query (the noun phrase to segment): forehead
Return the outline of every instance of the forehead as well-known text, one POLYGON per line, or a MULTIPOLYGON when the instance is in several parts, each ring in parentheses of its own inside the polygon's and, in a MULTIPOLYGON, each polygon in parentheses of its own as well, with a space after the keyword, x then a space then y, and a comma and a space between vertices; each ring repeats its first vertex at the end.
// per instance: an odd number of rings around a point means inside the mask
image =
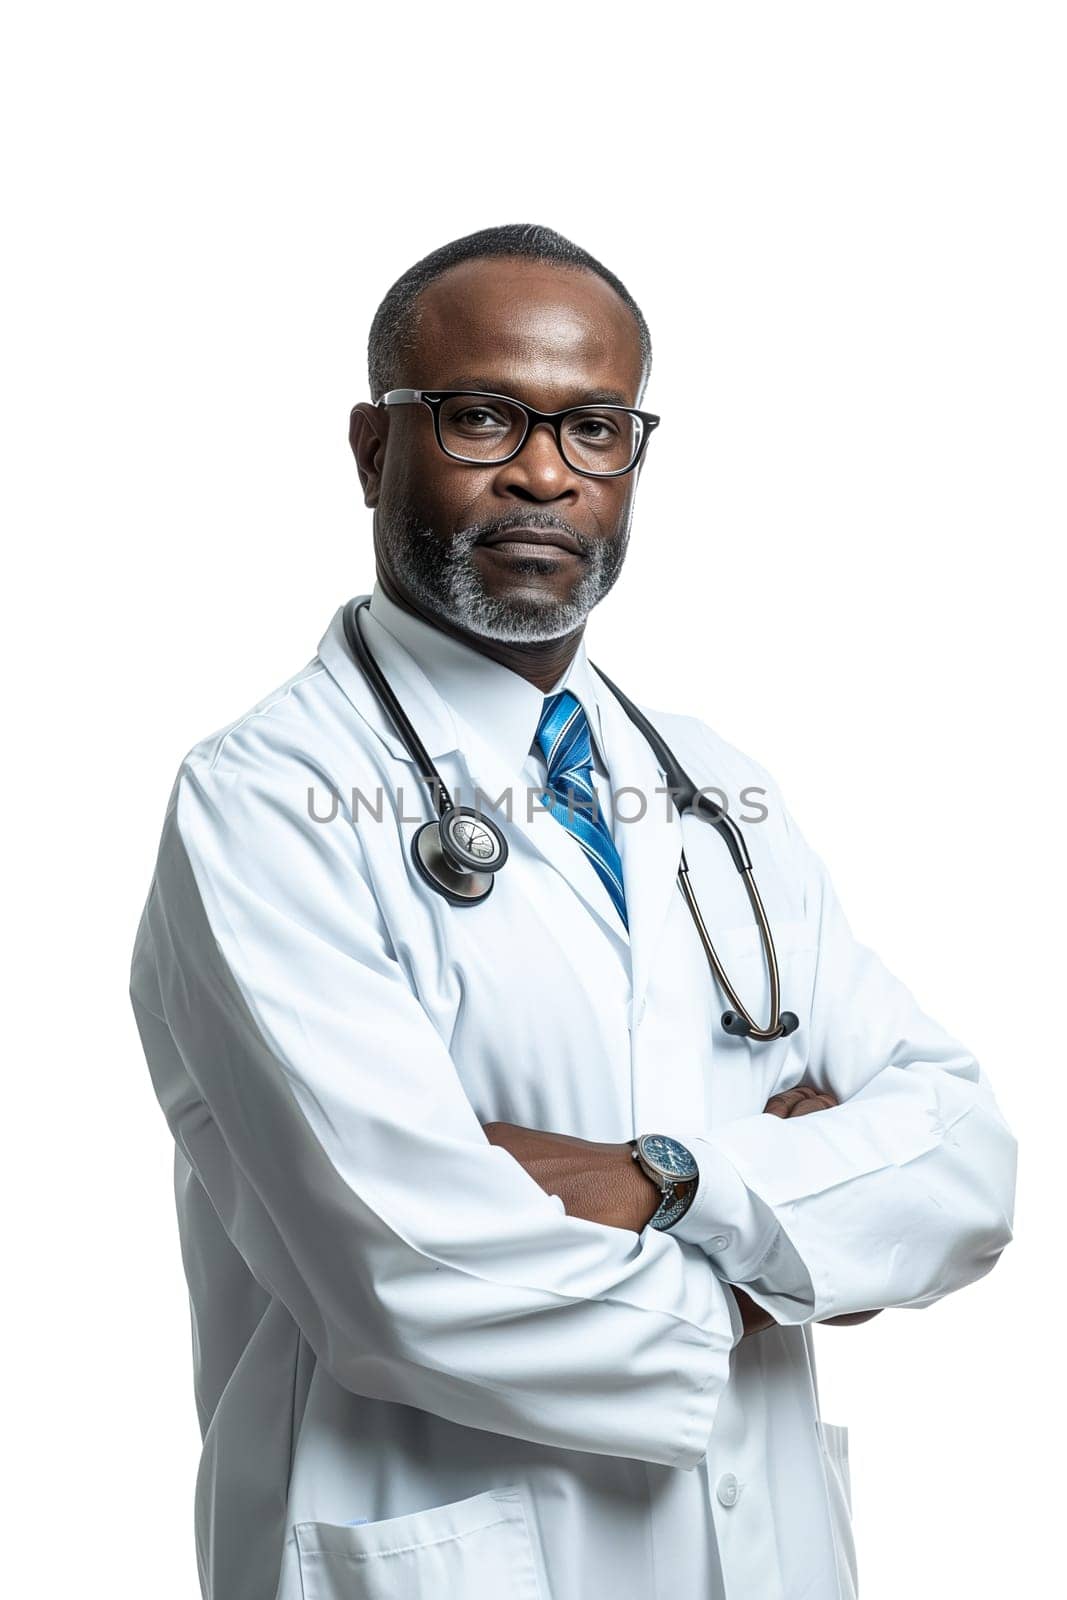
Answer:
POLYGON ((497 258, 463 263, 450 269, 427 287, 417 301, 415 338, 404 364, 412 387, 459 387, 478 379, 477 387, 500 390, 549 411, 596 391, 618 390, 621 402, 635 404, 640 386, 642 367, 639 333, 633 314, 610 285, 590 271, 516 258, 497 258))

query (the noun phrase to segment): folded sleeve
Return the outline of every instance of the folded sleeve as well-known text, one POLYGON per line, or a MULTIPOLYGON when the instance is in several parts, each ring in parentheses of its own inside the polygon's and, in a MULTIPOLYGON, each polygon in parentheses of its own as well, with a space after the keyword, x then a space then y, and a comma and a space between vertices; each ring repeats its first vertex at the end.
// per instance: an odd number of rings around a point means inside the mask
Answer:
POLYGON ((173 1132, 233 1243, 260 1284, 283 1303, 334 1379, 354 1393, 420 1408, 467 1426, 556 1446, 693 1469, 704 1458, 742 1323, 735 1297, 701 1252, 649 1229, 641 1235, 567 1215, 508 1152, 488 1142, 444 1042, 401 967, 374 898, 360 831, 341 819, 318 825, 301 812, 300 799, 319 775, 229 768, 186 761, 175 785, 134 955, 131 994, 156 1092, 173 1132))
POLYGON ((813 1286, 807 1269, 795 1246, 783 1230, 774 1209, 745 1184, 738 1171, 706 1133, 686 1131, 679 1136, 695 1157, 700 1175, 696 1197, 681 1219, 667 1231, 678 1240, 704 1250, 722 1281, 741 1286, 780 1322, 808 1320, 814 1304, 813 1286))
POLYGON ((817 960, 810 1015, 801 1019, 807 1059, 802 1081, 833 1093, 839 1105, 786 1120, 763 1111, 713 1128, 670 1130, 693 1149, 701 1173, 697 1198, 671 1232, 706 1251, 724 1280, 739 1284, 780 1323, 795 1323, 885 1307, 924 1308, 989 1272, 1012 1237, 1017 1146, 985 1074, 972 1054, 922 1011, 905 986, 852 934, 825 868, 782 807, 787 833, 786 859, 796 861, 803 885, 806 913, 817 926, 817 960))

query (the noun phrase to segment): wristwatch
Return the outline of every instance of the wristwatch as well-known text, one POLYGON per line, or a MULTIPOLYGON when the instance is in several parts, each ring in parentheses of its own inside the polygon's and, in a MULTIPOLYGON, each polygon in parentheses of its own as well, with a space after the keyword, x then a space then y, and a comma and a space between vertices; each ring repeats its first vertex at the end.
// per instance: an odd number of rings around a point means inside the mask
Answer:
POLYGON ((648 1177, 661 1188, 662 1201, 648 1224, 660 1231, 668 1230, 686 1213, 695 1198, 699 1181, 699 1168, 690 1150, 676 1138, 660 1134, 645 1134, 631 1142, 631 1155, 648 1177))

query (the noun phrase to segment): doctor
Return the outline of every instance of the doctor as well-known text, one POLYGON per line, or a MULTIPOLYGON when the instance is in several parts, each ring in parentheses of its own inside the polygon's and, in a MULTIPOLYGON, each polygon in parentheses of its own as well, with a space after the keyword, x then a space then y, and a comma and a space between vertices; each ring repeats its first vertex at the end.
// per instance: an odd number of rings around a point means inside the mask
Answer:
MULTIPOLYGON (((405 274, 383 300, 370 335, 371 402, 352 412, 351 443, 374 526, 376 577, 360 633, 457 805, 492 807, 508 856, 482 900, 459 906, 431 888, 410 848, 433 811, 418 762, 355 657, 341 607, 307 666, 186 756, 174 783, 134 954, 131 996, 153 1083, 175 1141, 174 1176, 203 1446, 194 1507, 201 1592, 209 1600, 832 1600, 856 1594, 846 1427, 820 1417, 811 1325, 928 1306, 988 1273, 1012 1235, 1016 1146, 982 1069, 851 933, 827 877, 764 770, 697 719, 643 708, 696 784, 724 794, 743 826, 796 1028, 767 1042, 723 1032, 724 1004, 676 877, 681 857, 725 970, 754 1016, 772 1005, 759 930, 716 829, 668 801, 664 767, 586 656, 585 619, 617 579, 626 551, 640 461, 657 420, 641 409, 651 352, 643 316, 617 277, 551 230, 516 225, 448 244, 405 274)), ((640 676, 640 636, 623 674, 640 676)))

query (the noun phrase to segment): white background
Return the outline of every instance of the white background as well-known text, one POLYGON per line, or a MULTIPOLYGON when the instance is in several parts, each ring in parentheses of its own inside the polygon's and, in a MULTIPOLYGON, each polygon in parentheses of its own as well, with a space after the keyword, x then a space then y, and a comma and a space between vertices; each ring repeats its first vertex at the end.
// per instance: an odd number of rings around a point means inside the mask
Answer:
POLYGON ((863 4, 642 6, 405 7, 382 18, 350 5, 142 4, 15 6, 2 53, 5 175, 4 454, 14 473, 5 540, 6 926, 12 982, 4 1026, 8 1457, 20 1473, 5 1557, 9 1593, 78 1593, 100 1578, 110 1595, 175 1600, 196 1594, 191 1500, 198 1453, 187 1304, 170 1187, 171 1142, 147 1074, 126 996, 128 960, 170 785, 183 753, 306 663, 339 602, 373 585, 370 527, 345 439, 350 405, 366 396, 365 335, 378 299, 403 269, 439 243, 489 224, 533 220, 566 232, 618 272, 646 310, 656 351, 647 404, 665 419, 650 448, 624 576, 588 625, 589 654, 645 704, 696 713, 771 769, 806 835, 827 860, 855 930, 981 1058, 1021 1147, 1015 1238, 990 1276, 932 1308, 817 1333, 823 1415, 850 1428, 855 1522, 864 1600, 1031 1593, 1060 1567, 1062 1324, 1063 823, 1061 674, 1065 327, 1063 9, 1055 4, 863 4))

